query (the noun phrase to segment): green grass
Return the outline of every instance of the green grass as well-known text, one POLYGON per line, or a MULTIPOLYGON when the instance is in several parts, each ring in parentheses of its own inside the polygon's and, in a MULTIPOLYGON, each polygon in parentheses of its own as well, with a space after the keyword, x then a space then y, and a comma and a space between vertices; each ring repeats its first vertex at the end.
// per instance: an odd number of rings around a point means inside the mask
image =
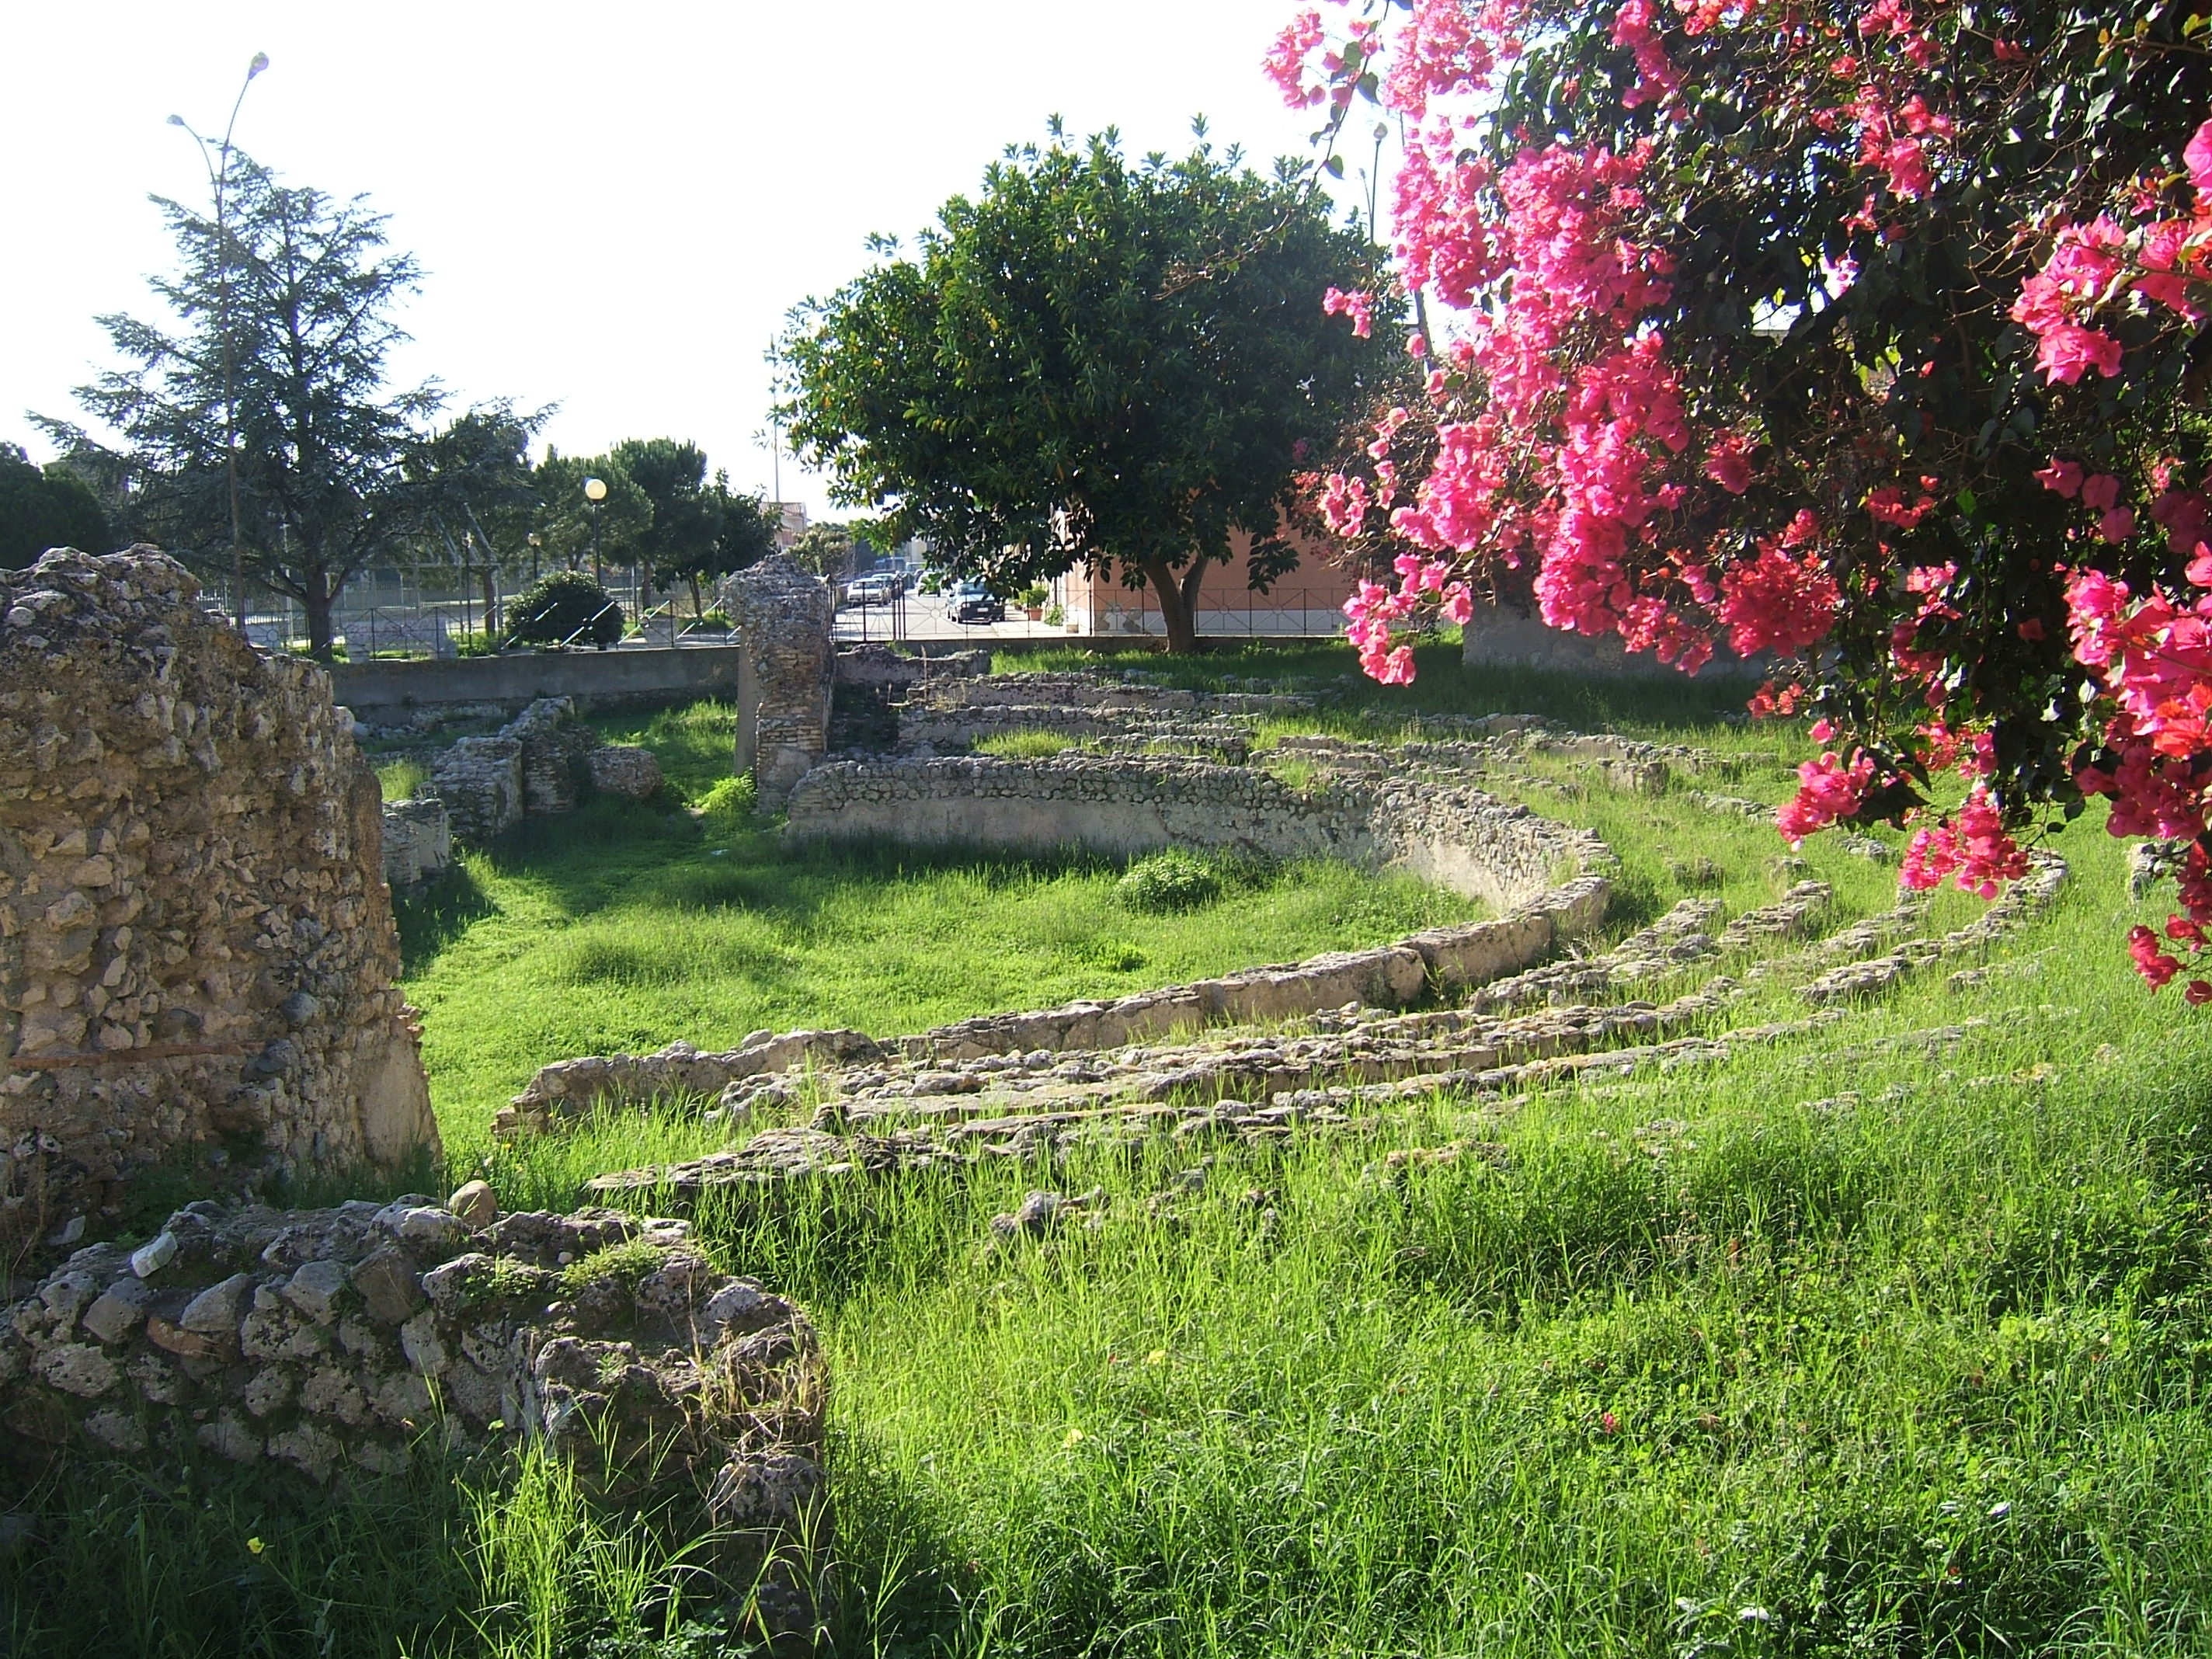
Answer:
POLYGON ((975 753, 1010 759, 1047 759, 1073 746, 1074 739, 1057 732, 1036 729, 1021 729, 982 739, 973 746, 975 753))
POLYGON ((429 769, 418 759, 410 757, 392 760, 375 768, 383 799, 388 802, 410 799, 430 778, 429 769))
POLYGON ((729 779, 734 768, 737 713, 734 705, 708 700, 645 716, 609 714, 594 717, 589 722, 609 743, 638 744, 652 749, 660 764, 667 786, 679 800, 696 805, 717 782, 729 779))
POLYGON ((1624 680, 1542 669, 1465 665, 1455 641, 1445 638, 1415 647, 1417 680, 1409 686, 1380 686, 1359 675, 1342 641, 1318 639, 1297 644, 1210 641, 1206 649, 1190 657, 1135 652, 1103 656, 1074 647, 1047 647, 1030 651, 994 650, 995 672, 1089 670, 1138 673, 1155 683, 1200 690, 1267 689, 1321 696, 1324 726, 1372 732, 1389 731, 1417 714, 1477 715, 1501 712, 1540 715, 1581 730, 1608 729, 1662 740, 1711 738, 1710 726, 1726 717, 1741 716, 1754 682, 1737 674, 1707 672, 1693 678, 1664 672, 1624 680))
MULTIPOLYGON (((2212 1028, 2128 972, 2122 936, 2163 908, 2126 899, 2124 848, 2086 818, 2060 840, 2075 873, 2055 908, 2002 952, 2010 971, 1954 992, 1943 967, 1832 1027, 1711 1065, 1589 1079, 1504 1109, 1447 1097, 1280 1149, 1181 1146, 870 1184, 832 1181, 710 1207, 699 1222, 718 1256, 805 1304, 829 1349, 842 1595, 836 1651, 874 1656, 1771 1656, 1771 1659, 2203 1654, 2212 1642, 2212 1028), (1002 1247, 988 1224, 1031 1186, 1105 1189, 1106 1224, 1002 1247), (1457 1144, 1464 1156, 1394 1170, 1388 1153, 1457 1144)), ((1047 1000, 1055 983, 1168 980, 1211 953, 1266 957, 1251 929, 1284 925, 1328 872, 1236 890, 1189 917, 1135 920, 1109 899, 1115 868, 854 853, 793 859, 754 831, 707 841, 693 820, 604 803, 470 861, 470 881, 409 912, 410 969, 450 1146, 474 1170, 483 1110, 520 1066, 629 1030, 635 1046, 802 1020, 904 1030, 951 1012, 1047 1000), (1090 969, 1071 951, 1106 939, 1147 953, 1136 973, 1090 969)), ((111 1467, 33 1494, 37 1541, 0 1564, 0 1654, 669 1655, 718 1651, 708 1609, 668 1597, 681 1546, 592 1507, 553 1466, 534 1461, 442 1471, 306 1500, 207 1469, 176 1486, 111 1467)), ((1780 799, 1795 737, 1698 722, 1684 691, 1553 683, 1498 691, 1499 707, 1691 738, 1739 757, 1729 778, 1686 778, 1656 798, 1586 792, 1569 768, 1534 764, 1530 804, 1599 828, 1625 859, 1617 932, 1694 890, 1741 910, 1796 878, 1771 829, 1697 809, 1695 788, 1780 799)), ((504 1206, 568 1205, 590 1174, 724 1144, 721 1125, 624 1113, 490 1157, 504 1206)), ((1337 698, 1316 724, 1398 731, 1406 708, 1290 652, 1216 655, 1169 672, 1307 678, 1337 698)), ((1804 856, 1838 890, 1838 922, 1887 906, 1896 878, 1815 838, 1804 856)), ((719 732, 663 725, 664 766, 700 802, 719 732)), ((1348 880, 1306 922, 1351 931, 1384 916, 1331 908, 1433 902, 1348 880)), ((1481 687, 1427 659, 1414 694, 1485 713, 1481 687)), ((1737 1026, 1803 1012, 1779 988, 1728 1017, 1737 1026)), ((1980 907, 1951 894, 1936 920, 1954 926, 1980 907)))
POLYGON ((727 1047, 758 1027, 851 1026, 888 1037, 981 1012, 1111 995, 1347 945, 1382 943, 1421 927, 1480 914, 1474 902, 1407 878, 1377 881, 1341 865, 1312 864, 1247 872, 1212 904, 1162 919, 1134 917, 1114 896, 1122 866, 1088 857, 1019 861, 951 849, 787 848, 775 833, 722 818, 726 833, 710 841, 690 818, 601 800, 562 819, 530 821, 488 853, 470 854, 444 886, 403 906, 406 994, 426 1015, 425 1057, 449 1146, 480 1146, 490 1114, 550 1060, 585 1054, 649 1050, 680 1036, 703 1047, 727 1047))

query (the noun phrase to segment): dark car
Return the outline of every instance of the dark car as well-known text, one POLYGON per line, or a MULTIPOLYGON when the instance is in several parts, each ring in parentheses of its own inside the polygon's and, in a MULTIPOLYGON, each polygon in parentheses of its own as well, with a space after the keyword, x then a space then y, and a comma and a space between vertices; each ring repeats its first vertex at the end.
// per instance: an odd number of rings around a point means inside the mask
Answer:
POLYGON ((1006 620, 1006 605, 1004 600, 991 594, 979 585, 965 582, 956 585, 950 596, 951 618, 957 623, 999 623, 1006 620))

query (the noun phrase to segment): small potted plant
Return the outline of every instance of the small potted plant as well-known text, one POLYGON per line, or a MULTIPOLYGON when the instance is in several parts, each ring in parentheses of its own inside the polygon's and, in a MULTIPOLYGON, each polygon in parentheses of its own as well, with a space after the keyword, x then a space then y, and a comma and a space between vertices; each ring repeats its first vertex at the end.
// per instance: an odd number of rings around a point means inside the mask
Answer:
POLYGON ((1033 583, 1022 590, 1017 597, 1017 602, 1023 609, 1028 619, 1033 622, 1042 620, 1048 596, 1047 589, 1042 584, 1033 583))

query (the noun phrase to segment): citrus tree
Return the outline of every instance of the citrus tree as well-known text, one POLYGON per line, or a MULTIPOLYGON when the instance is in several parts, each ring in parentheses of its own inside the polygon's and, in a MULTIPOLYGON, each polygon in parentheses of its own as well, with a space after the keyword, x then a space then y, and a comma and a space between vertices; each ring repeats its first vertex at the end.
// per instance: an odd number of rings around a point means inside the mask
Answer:
POLYGON ((1267 60, 1289 101, 1322 112, 1326 142, 1370 99, 1404 122, 1393 235, 1426 393, 1384 413, 1357 460, 1315 480, 1317 507, 1345 538, 1395 541, 1395 580, 1365 585, 1346 609, 1366 666, 1386 680, 1412 677, 1403 629, 1431 610, 1464 617, 1480 584, 1502 568, 1522 574, 1546 621, 1697 670, 1721 641, 1778 664, 1754 708, 1808 714, 1822 743, 1780 825, 1794 839, 1838 821, 1914 823, 1905 879, 1989 892, 2023 871, 2033 829, 2109 796, 2112 832, 2187 839, 2177 914, 2130 947, 2153 986, 2175 977, 2211 926, 2212 560, 2206 395, 2212 386, 2212 58, 2197 5, 1984 0, 1376 0, 1296 16, 1267 60))

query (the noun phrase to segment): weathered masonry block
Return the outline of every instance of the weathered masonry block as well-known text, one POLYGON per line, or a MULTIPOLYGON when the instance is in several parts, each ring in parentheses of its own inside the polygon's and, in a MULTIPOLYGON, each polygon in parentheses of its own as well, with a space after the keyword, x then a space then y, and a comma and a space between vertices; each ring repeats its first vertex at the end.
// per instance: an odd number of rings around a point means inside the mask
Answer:
POLYGON ((829 587, 819 578, 779 554, 735 576, 730 584, 741 645, 736 770, 755 776, 757 804, 763 811, 780 807, 800 777, 819 764, 827 751, 836 662, 832 640, 834 610, 829 587))
POLYGON ((326 674, 289 658, 264 658, 200 607, 193 579, 167 556, 146 549, 102 557, 58 550, 26 571, 0 572, 0 1239, 39 1236, 65 1245, 114 1217, 133 1171, 185 1157, 243 1171, 304 1172, 399 1164, 437 1142, 414 1025, 397 986, 398 944, 381 870, 378 785, 333 708, 326 674))

